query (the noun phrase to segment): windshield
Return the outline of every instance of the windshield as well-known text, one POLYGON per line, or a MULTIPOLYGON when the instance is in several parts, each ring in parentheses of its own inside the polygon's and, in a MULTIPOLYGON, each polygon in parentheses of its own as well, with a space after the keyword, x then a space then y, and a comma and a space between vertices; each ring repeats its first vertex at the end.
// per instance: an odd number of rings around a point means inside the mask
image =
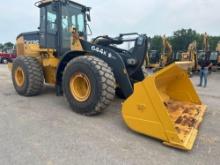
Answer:
POLYGON ((65 30, 69 29, 73 27, 77 29, 80 34, 83 35, 85 32, 85 13, 83 13, 81 8, 77 8, 79 7, 72 5, 68 5, 70 6, 63 6, 62 13, 62 28, 65 30))
POLYGON ((160 56, 159 52, 155 51, 151 51, 149 55, 149 57, 150 63, 154 64, 159 62, 160 58, 160 56))

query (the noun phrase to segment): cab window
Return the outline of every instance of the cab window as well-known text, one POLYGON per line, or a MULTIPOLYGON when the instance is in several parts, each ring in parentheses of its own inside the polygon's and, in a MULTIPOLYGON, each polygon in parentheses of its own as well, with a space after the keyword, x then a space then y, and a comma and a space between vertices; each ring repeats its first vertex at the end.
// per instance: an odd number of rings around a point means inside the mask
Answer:
POLYGON ((83 32, 84 32, 84 16, 82 14, 78 14, 77 16, 77 20, 78 24, 77 27, 78 31, 83 32))
POLYGON ((56 24, 57 17, 56 13, 51 11, 50 8, 51 7, 48 7, 47 18, 47 32, 52 33, 56 33, 57 29, 57 22, 56 24))
POLYGON ((68 17, 66 16, 62 16, 62 29, 67 32, 68 32, 68 26, 69 28, 68 23, 68 17))

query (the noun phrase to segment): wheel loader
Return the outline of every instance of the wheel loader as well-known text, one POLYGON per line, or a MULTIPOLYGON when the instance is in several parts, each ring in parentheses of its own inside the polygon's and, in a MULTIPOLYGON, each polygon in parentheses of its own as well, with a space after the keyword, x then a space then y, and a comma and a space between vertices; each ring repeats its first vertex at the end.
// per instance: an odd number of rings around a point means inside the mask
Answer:
POLYGON ((196 92, 191 82, 179 64, 172 64, 153 75, 145 78, 142 68, 147 49, 148 39, 146 35, 134 33, 122 34, 113 38, 106 35, 98 37, 89 42, 87 36, 88 27, 86 22, 90 21, 90 8, 69 0, 47 0, 37 2, 36 6, 40 8, 40 25, 39 30, 35 32, 21 33, 17 38, 16 44, 18 57, 8 66, 11 67, 13 85, 18 94, 24 96, 35 96, 41 93, 42 88, 44 84, 49 84, 54 85, 58 96, 64 95, 72 110, 78 113, 89 116, 100 114, 113 101, 117 87, 122 92, 126 99, 122 102, 122 115, 125 122, 131 129, 139 133, 160 139, 167 145, 185 150, 191 150, 195 140, 198 131, 198 127, 202 120, 206 107, 201 101, 196 92), (130 50, 120 49, 117 45, 133 40, 136 45, 130 50), (125 39, 129 35, 136 36, 132 39, 125 39))

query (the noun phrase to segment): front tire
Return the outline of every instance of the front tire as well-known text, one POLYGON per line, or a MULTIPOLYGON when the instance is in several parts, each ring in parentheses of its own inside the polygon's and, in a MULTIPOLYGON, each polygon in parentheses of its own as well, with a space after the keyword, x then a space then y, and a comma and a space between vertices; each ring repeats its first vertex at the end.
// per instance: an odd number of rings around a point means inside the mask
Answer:
POLYGON ((71 108, 76 112, 87 116, 96 115, 102 112, 106 108, 107 108, 114 98, 115 94, 115 79, 110 67, 102 60, 96 57, 90 56, 82 56, 74 59, 69 62, 66 67, 63 76, 63 88, 64 94, 71 108))
POLYGON ((15 89, 19 95, 28 96, 33 96, 38 95, 41 91, 43 87, 44 81, 44 79, 42 67, 37 59, 32 57, 25 57, 21 56, 23 57, 18 57, 14 60, 12 70, 12 78, 13 84, 15 89))

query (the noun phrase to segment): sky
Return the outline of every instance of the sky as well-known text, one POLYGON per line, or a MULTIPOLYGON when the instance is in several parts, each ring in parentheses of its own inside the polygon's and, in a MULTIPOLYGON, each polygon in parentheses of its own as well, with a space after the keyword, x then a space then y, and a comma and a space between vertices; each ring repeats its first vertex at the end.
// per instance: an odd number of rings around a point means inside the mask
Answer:
MULTIPOLYGON (((90 7, 92 7, 91 14, 92 22, 89 24, 93 32, 93 38, 99 35, 105 35, 116 36, 120 33, 135 32, 147 34, 148 36, 161 35, 165 34, 168 35, 172 35, 173 31, 183 28, 191 28, 201 33, 208 32, 209 35, 220 35, 220 0, 134 0, 75 0, 75 1, 90 7)), ((10 41, 14 43, 17 35, 22 32, 36 31, 39 24, 39 9, 33 5, 36 0, 12 0, 8 1, 2 1, 0 5, 0 43, 4 43, 10 41)))

